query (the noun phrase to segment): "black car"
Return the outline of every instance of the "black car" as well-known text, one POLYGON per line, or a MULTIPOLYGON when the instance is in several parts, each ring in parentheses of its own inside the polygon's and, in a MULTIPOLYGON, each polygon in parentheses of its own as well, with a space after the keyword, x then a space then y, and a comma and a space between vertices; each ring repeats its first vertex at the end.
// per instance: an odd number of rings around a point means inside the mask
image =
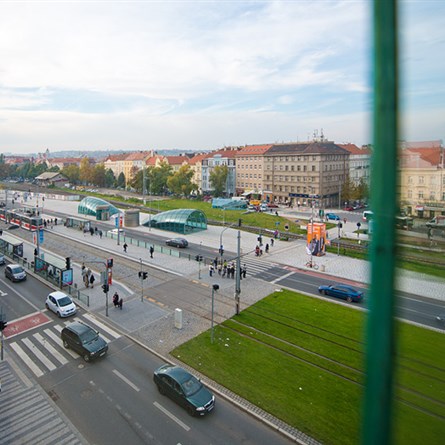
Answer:
POLYGON ((165 364, 159 368, 154 372, 154 381, 157 386, 160 393, 169 397, 174 401, 185 408, 190 415, 204 415, 212 410, 215 405, 215 398, 211 392, 195 377, 187 371, 180 367, 169 364, 165 364))
POLYGON ((188 246, 188 242, 186 239, 182 238, 172 238, 174 239, 170 239, 166 240, 166 245, 175 247, 180 248, 185 248, 188 246))
POLYGON ((91 327, 81 322, 73 322, 61 330, 61 337, 64 347, 73 349, 76 352, 83 357, 86 362, 105 355, 108 349, 108 346, 104 339, 100 337, 99 333, 91 327))

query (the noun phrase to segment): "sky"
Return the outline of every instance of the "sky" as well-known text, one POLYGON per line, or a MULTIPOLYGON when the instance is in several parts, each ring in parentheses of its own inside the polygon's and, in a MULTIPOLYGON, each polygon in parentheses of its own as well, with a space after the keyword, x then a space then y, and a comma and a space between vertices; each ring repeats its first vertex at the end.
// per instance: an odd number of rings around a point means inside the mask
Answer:
MULTIPOLYGON (((321 135, 337 143, 372 144, 372 4, 371 0, 203 1, 0 1, 0 152, 20 154, 69 150, 212 150, 227 146, 307 141, 321 135)), ((445 49, 445 3, 441 0, 400 0, 400 64, 401 138, 410 142, 443 139, 445 117, 444 59, 445 49)))

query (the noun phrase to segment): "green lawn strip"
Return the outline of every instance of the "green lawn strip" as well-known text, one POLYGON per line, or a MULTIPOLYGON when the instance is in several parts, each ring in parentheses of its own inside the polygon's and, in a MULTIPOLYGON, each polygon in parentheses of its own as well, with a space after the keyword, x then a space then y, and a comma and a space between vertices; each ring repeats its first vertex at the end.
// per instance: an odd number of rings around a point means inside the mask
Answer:
POLYGON ((363 370, 363 356, 362 351, 357 351, 357 345, 354 345, 354 349, 350 349, 338 342, 333 334, 329 340, 313 333, 295 329, 287 326, 277 325, 271 320, 258 319, 255 314, 243 312, 236 320, 238 322, 259 330, 270 335, 281 338, 290 343, 312 351, 325 357, 339 362, 345 365, 359 370, 363 370))
POLYGON ((393 411, 393 435, 394 439, 391 443, 398 445, 415 445, 438 444, 443 443, 445 435, 445 424, 444 420, 413 408, 406 404, 396 400, 393 411))
POLYGON ((397 392, 400 399, 409 403, 420 409, 441 417, 445 420, 445 384, 434 379, 428 378, 428 376, 420 376, 400 368, 396 376, 397 388, 397 392))
POLYGON ((307 364, 274 349, 218 326, 215 330, 215 342, 211 345, 208 331, 172 351, 172 355, 194 367, 214 380, 223 383, 226 387, 289 424, 301 430, 325 444, 338 444, 338 438, 342 437, 342 443, 348 445, 356 444, 358 440, 358 428, 360 424, 360 406, 362 394, 362 387, 307 364))
POLYGON ((295 344, 291 344, 286 341, 281 340, 251 328, 251 327, 240 324, 231 320, 227 320, 222 327, 230 328, 240 334, 270 346, 283 352, 291 355, 298 359, 314 365, 314 367, 319 367, 325 370, 339 375, 340 376, 358 383, 363 383, 363 375, 361 371, 355 369, 351 369, 348 365, 343 365, 343 363, 333 361, 330 357, 321 356, 315 351, 304 349, 295 344))

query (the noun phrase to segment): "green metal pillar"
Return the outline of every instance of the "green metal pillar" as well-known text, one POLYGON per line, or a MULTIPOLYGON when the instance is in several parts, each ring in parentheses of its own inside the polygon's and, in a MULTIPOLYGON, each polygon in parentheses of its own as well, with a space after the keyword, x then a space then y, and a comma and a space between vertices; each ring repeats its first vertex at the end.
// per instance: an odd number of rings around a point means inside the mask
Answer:
POLYGON ((363 445, 385 445, 391 443, 395 341, 395 324, 394 313, 395 299, 394 288, 396 259, 395 218, 397 207, 397 188, 398 92, 397 34, 397 0, 374 0, 374 115, 373 119, 374 147, 372 166, 371 202, 374 213, 373 236, 370 253, 371 257, 371 281, 369 309, 367 324, 366 379, 363 420, 362 441, 363 445))

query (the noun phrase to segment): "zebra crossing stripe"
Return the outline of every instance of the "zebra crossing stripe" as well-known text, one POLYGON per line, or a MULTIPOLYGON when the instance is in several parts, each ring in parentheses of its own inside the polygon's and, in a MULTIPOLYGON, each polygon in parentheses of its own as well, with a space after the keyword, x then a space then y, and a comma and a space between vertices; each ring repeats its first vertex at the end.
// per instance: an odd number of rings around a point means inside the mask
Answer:
POLYGON ((69 362, 68 361, 65 357, 54 348, 40 333, 36 333, 32 336, 47 350, 51 353, 53 357, 63 365, 64 365, 69 362))
POLYGON ((21 340, 33 353, 50 371, 51 371, 57 368, 56 367, 39 349, 33 344, 29 338, 25 338, 21 340))
POLYGON ((110 335, 116 339, 121 337, 121 334, 118 333, 110 328, 106 325, 102 323, 94 317, 89 314, 84 314, 83 316, 101 329, 105 331, 110 335))
MULTIPOLYGON (((59 345, 63 346, 63 343, 60 337, 59 335, 59 337, 55 334, 49 329, 45 329, 44 331, 46 335, 47 335, 55 342, 59 345)), ((80 356, 75 352, 70 349, 65 349, 66 352, 72 357, 76 359, 80 356)), ((60 332, 63 328, 59 325, 55 325, 54 328, 60 332)))
POLYGON ((10 343, 10 346, 21 359, 28 367, 37 377, 40 377, 44 375, 43 371, 32 361, 21 347, 21 346, 14 342, 15 343, 10 343))

